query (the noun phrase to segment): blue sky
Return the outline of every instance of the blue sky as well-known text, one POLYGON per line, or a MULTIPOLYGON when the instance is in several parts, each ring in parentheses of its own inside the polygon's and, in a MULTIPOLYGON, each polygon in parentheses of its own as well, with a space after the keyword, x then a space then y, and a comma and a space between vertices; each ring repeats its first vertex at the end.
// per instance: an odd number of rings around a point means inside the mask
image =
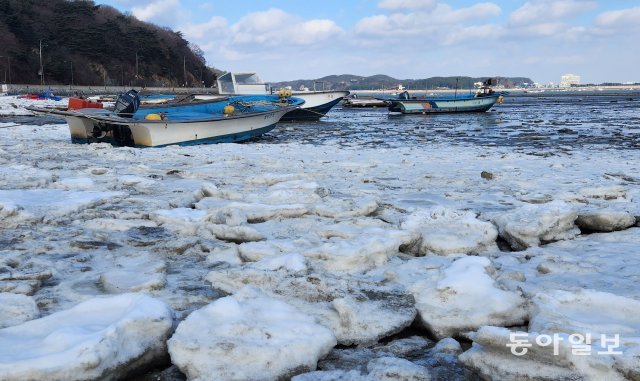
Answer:
POLYGON ((516 0, 334 0, 312 1, 290 0, 238 0, 234 2, 207 0, 97 0, 96 3, 109 5, 149 22, 181 31, 189 41, 201 47, 210 66, 233 72, 256 71, 267 81, 311 79, 333 74, 375 75, 386 74, 401 79, 456 75, 483 76, 525 76, 542 83, 558 82, 562 74, 573 73, 581 76, 583 83, 640 81, 640 0, 516 0))

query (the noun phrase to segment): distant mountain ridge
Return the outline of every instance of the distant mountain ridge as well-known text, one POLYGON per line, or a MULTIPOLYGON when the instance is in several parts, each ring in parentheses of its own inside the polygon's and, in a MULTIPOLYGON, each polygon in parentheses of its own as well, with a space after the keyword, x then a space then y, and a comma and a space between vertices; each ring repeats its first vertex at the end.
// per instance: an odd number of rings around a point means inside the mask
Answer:
POLYGON ((324 89, 343 90, 372 90, 396 88, 400 85, 409 90, 419 90, 444 88, 453 89, 457 88, 462 89, 473 87, 473 83, 478 82, 482 82, 489 78, 497 78, 499 86, 507 88, 519 87, 525 84, 533 84, 533 81, 527 77, 472 77, 464 76, 432 77, 421 79, 397 79, 386 75, 380 74, 366 77, 349 74, 344 74, 340 75, 332 75, 313 80, 304 80, 284 81, 270 84, 275 88, 290 86, 295 90, 305 87, 311 89, 321 90, 324 85, 324 89))

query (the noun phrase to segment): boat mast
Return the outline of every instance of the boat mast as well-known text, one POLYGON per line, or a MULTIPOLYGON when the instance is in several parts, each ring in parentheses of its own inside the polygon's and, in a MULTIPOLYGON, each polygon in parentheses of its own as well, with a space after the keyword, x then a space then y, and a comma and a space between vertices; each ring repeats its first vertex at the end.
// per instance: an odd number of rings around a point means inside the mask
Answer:
POLYGON ((458 85, 459 77, 457 77, 456 80, 456 85, 454 95, 454 99, 457 99, 457 95, 458 85))

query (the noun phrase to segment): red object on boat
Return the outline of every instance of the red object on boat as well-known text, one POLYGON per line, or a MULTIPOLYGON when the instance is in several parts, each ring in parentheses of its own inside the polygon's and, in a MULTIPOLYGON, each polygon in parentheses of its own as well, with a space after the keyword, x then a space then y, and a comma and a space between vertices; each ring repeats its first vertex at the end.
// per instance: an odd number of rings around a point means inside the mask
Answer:
POLYGON ((21 96, 18 98, 26 99, 37 100, 44 99, 46 98, 42 98, 37 94, 26 94, 21 96))
POLYGON ((87 108, 103 108, 103 104, 99 102, 93 102, 78 98, 69 98, 68 109, 69 110, 73 110, 87 108))

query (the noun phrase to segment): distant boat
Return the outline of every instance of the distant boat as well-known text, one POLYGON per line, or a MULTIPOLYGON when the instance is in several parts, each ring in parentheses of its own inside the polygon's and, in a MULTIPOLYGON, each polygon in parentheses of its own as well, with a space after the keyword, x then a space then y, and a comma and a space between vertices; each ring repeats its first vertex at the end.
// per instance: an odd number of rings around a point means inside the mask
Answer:
POLYGON ((45 90, 39 93, 34 93, 18 96, 18 98, 34 100, 50 100, 59 101, 63 99, 59 96, 55 96, 51 90, 49 89, 45 89, 45 90))
MULTIPOLYGON (((305 102, 303 106, 288 113, 280 120, 284 121, 317 121, 328 112, 346 96, 349 95, 349 91, 319 90, 307 90, 297 91, 286 89, 282 89, 285 91, 289 91, 288 95, 303 99, 305 102)), ((275 94, 279 92, 273 89, 266 83, 255 73, 228 73, 219 76, 217 82, 219 91, 221 95, 253 94, 275 94)), ((215 95, 197 95, 196 99, 212 99, 215 95)))
POLYGON ((342 102, 343 107, 362 108, 367 108, 384 107, 386 106, 386 102, 382 100, 376 98, 372 96, 357 96, 356 94, 352 94, 344 98, 342 102))
POLYGON ((387 103, 389 111, 405 114, 457 113, 466 112, 486 112, 497 102, 501 104, 503 100, 503 94, 493 91, 490 87, 495 83, 491 80, 486 80, 480 90, 474 94, 467 94, 442 97, 413 97, 406 91, 401 94, 396 98, 379 98, 387 103))
POLYGON ((115 111, 98 108, 85 108, 77 110, 64 110, 30 107, 28 109, 37 113, 54 114, 64 116, 69 124, 72 143, 87 143, 106 142, 118 146, 153 147, 172 145, 190 145, 226 142, 236 142, 250 139, 272 130, 285 114, 301 106, 305 102, 297 97, 283 98, 276 95, 260 95, 224 97, 214 101, 169 104, 138 109, 140 101, 134 89, 117 98, 115 111))

